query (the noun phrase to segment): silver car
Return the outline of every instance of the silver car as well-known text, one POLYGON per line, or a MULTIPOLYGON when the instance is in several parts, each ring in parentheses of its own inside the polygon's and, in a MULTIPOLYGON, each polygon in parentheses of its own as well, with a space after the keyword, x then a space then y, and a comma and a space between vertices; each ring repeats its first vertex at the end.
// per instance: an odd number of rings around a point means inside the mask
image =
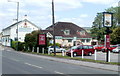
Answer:
POLYGON ((116 47, 116 48, 111 51, 115 53, 120 53, 120 47, 116 47))
MULTIPOLYGON (((56 47, 56 52, 60 52, 64 51, 65 53, 66 50, 57 46, 56 47)), ((49 52, 54 52, 54 46, 49 46, 48 49, 49 52)))

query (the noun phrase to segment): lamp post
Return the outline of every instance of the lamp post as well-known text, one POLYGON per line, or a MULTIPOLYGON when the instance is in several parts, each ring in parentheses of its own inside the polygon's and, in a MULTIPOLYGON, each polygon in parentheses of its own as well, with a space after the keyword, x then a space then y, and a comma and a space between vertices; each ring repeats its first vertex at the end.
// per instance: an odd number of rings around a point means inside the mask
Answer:
POLYGON ((55 23, 54 10, 54 0, 52 0, 52 19, 53 31, 53 38, 54 50, 54 56, 56 56, 56 49, 55 46, 56 48, 55 39, 55 23))
MULTIPOLYGON (((18 23, 19 19, 18 21, 19 17, 19 2, 8 0, 8 2, 13 2, 17 3, 17 30, 16 28, 17 39, 16 40, 18 41, 18 23)), ((17 44, 17 49, 16 49, 18 52, 18 42, 17 44)))

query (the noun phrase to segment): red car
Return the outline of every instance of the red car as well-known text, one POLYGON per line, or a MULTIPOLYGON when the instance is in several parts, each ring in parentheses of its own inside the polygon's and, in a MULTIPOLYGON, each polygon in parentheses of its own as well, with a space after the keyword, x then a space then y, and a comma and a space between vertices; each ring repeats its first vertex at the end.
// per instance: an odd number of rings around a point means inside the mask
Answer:
POLYGON ((82 50, 84 50, 84 55, 89 55, 90 57, 93 53, 94 54, 95 49, 94 48, 92 45, 77 45, 79 46, 74 46, 69 50, 66 52, 66 55, 70 56, 71 55, 71 51, 73 51, 73 55, 74 57, 78 55, 82 55, 82 50))
POLYGON ((101 49, 104 48, 104 45, 95 45, 94 48, 95 49, 98 51, 99 51, 103 50, 101 49))
MULTIPOLYGON (((116 48, 118 46, 116 45, 110 45, 110 47, 108 48, 112 53, 112 50, 116 48)), ((105 47, 103 47, 102 50, 102 52, 107 52, 107 48, 105 47)))

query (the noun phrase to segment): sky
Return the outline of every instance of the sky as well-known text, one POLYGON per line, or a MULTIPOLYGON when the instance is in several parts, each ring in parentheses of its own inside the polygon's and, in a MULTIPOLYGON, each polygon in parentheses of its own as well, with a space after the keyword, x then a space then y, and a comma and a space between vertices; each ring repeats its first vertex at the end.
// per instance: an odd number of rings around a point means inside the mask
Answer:
MULTIPOLYGON (((52 6, 52 0, 10 0, 10 2, 7 1, 9 0, 0 0, 0 32, 5 28, 11 25, 13 21, 13 19, 16 19, 17 15, 17 3, 15 2, 19 2, 19 20, 23 20, 24 19, 24 15, 27 15, 27 19, 39 27, 43 29, 44 29, 52 25, 52 10, 51 12, 52 6)), ((118 5, 119 0, 54 0, 55 8, 55 22, 71 22, 81 27, 91 27, 95 17, 98 14, 96 13, 104 12, 107 8, 119 6, 118 5)))

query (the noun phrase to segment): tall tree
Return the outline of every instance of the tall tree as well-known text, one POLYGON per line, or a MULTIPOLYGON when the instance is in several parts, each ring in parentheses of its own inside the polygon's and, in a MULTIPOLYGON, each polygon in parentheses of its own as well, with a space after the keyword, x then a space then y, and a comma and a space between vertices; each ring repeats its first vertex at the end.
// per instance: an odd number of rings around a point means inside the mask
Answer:
POLYGON ((111 35, 111 43, 114 44, 120 44, 120 27, 118 27, 114 29, 112 34, 111 35))
MULTIPOLYGON (((94 19, 93 25, 91 30, 91 34, 93 38, 95 38, 100 41, 100 40, 104 40, 104 36, 106 28, 104 28, 102 22, 103 24, 103 14, 101 13, 97 13, 96 17, 94 19)), ((112 7, 104 10, 106 11, 104 12, 109 12, 113 13, 113 24, 112 28, 109 28, 113 30, 114 29, 118 26, 118 22, 120 21, 118 21, 120 18, 120 14, 118 14, 118 12, 120 8, 120 7, 112 7)))

